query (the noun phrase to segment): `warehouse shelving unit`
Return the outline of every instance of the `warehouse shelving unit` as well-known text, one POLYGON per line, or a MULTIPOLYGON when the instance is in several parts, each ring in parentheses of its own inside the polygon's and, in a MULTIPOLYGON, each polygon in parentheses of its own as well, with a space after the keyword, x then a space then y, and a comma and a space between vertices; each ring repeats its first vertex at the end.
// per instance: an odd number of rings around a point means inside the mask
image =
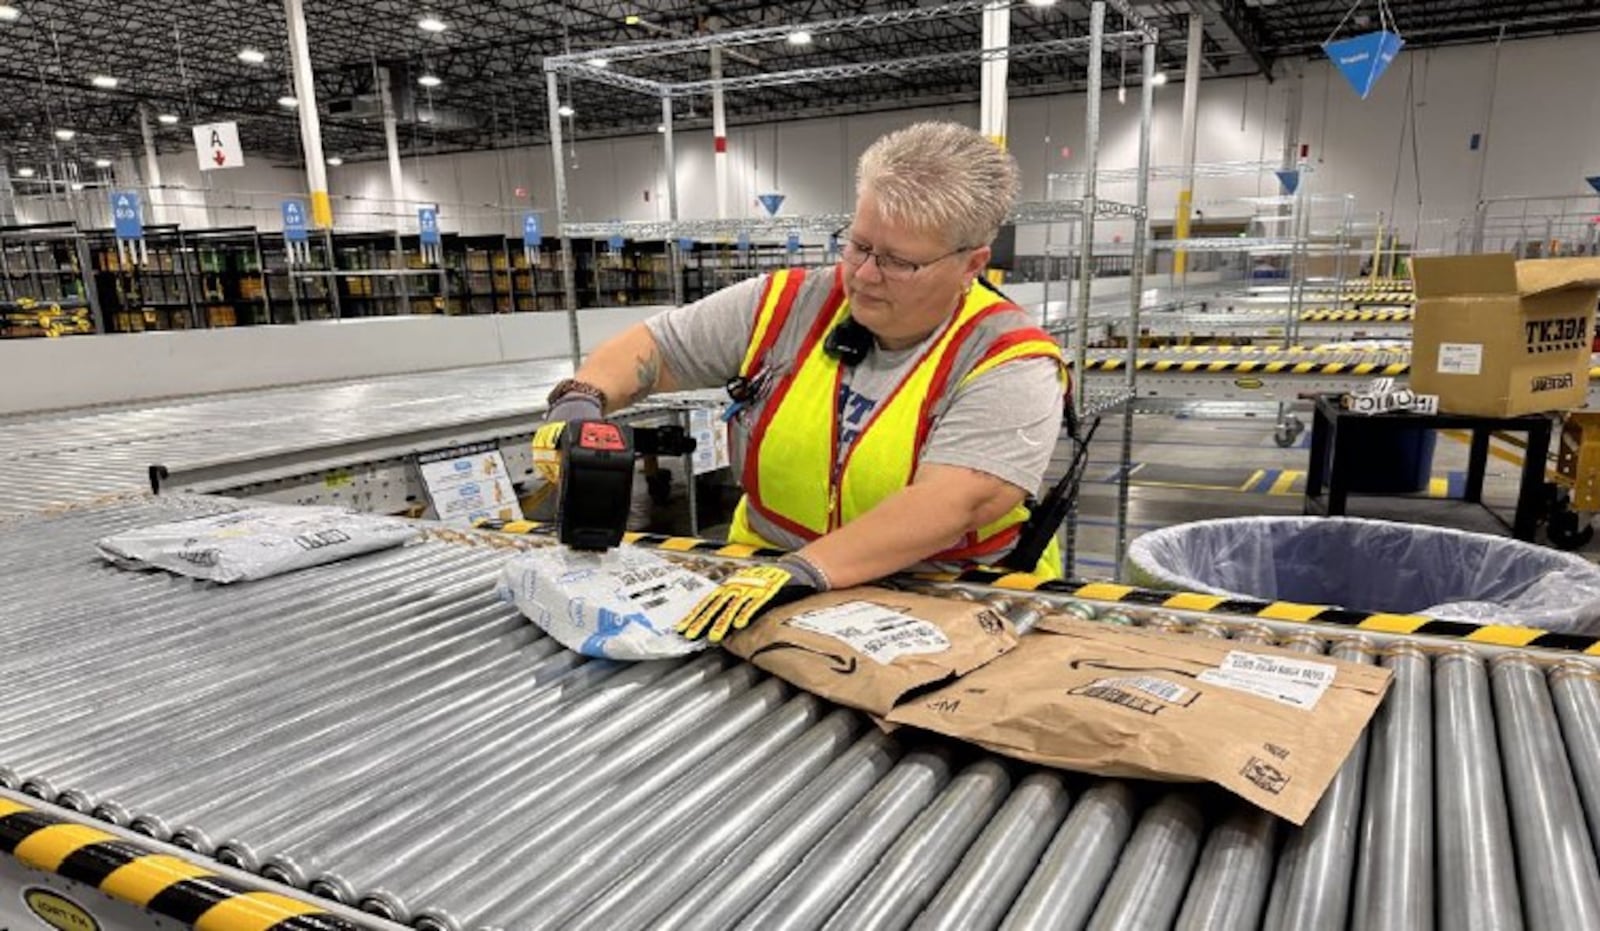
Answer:
POLYGON ((1600 223, 1596 222, 1596 197, 1592 193, 1584 195, 1541 195, 1486 198, 1478 203, 1470 228, 1466 230, 1460 253, 1513 253, 1518 259, 1588 256, 1600 255, 1600 223))
POLYGON ((49 327, 40 325, 33 308, 54 306, 69 314, 86 315, 93 332, 106 332, 92 268, 93 264, 87 238, 71 222, 0 227, 0 304, 4 304, 6 324, 3 329, 5 337, 46 335, 49 327))
MULTIPOLYGON (((1060 57, 1075 52, 1087 53, 1087 67, 1084 157, 1088 168, 1080 197, 1017 204, 1009 219, 1014 224, 1074 223, 1081 229, 1080 318, 1071 352, 1075 372, 1085 372, 1088 346, 1083 339, 1091 294, 1096 222, 1113 217, 1133 221, 1129 319, 1137 326, 1147 230, 1148 176, 1157 33, 1125 0, 1091 0, 1089 35, 956 53, 835 65, 698 81, 682 81, 642 76, 652 61, 689 53, 779 41, 798 28, 817 38, 858 28, 908 24, 939 18, 980 15, 991 3, 974 0, 931 7, 911 8, 809 24, 736 30, 712 36, 594 49, 544 59, 558 232, 561 246, 573 365, 581 356, 576 318, 579 262, 574 257, 575 240, 622 236, 626 240, 664 242, 668 267, 683 267, 679 241, 787 240, 791 234, 819 239, 849 223, 849 214, 726 220, 681 219, 677 188, 674 142, 674 100, 698 94, 846 80, 864 75, 913 74, 933 68, 1004 58, 1013 61, 1060 57), (594 82, 658 98, 661 104, 667 216, 664 220, 580 224, 570 220, 562 132, 560 81, 564 79, 594 82), (1141 52, 1139 151, 1132 203, 1098 197, 1097 184, 1103 56, 1107 47, 1122 49, 1129 42, 1141 52), (1125 24, 1124 32, 1106 31, 1107 8, 1117 11, 1125 24)), ((1128 482, 1126 466, 1119 483, 1116 555, 1119 573, 1127 542, 1128 482)), ((1138 340, 1128 341, 1123 402, 1135 396, 1138 340)), ((1131 461, 1132 413, 1123 404, 1122 462, 1131 461)), ((1066 539, 1067 568, 1073 570, 1075 520, 1068 520, 1066 539)), ((672 303, 683 303, 684 278, 672 274, 672 303)), ((1074 404, 1080 417, 1088 413, 1089 392, 1074 392, 1074 404)))

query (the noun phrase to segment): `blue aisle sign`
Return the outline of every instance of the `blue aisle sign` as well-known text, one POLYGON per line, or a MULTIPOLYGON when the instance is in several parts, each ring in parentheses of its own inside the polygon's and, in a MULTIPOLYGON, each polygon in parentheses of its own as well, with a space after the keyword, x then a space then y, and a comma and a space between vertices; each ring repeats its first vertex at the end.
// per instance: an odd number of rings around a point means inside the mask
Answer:
POLYGON ((786 242, 786 250, 791 254, 797 253, 800 248, 800 237, 798 233, 791 232, 787 235, 786 242))
POLYGON ((1600 175, 1595 176, 1589 176, 1585 179, 1590 186, 1598 193, 1600 193, 1600 175))
POLYGON ((677 242, 680 253, 687 253, 692 251, 695 245, 695 238, 685 236, 678 238, 677 242))
POLYGON ((120 239, 142 239, 142 220, 139 194, 134 191, 114 191, 111 195, 111 202, 115 236, 120 239))
POLYGON ((746 253, 750 250, 751 244, 751 239, 748 231, 741 231, 737 234, 736 243, 736 248, 742 253, 746 253))
POLYGON ((1385 29, 1323 44, 1323 49, 1339 71, 1362 99, 1366 99, 1373 87, 1405 44, 1404 38, 1385 29))
POLYGON ((1286 192, 1291 195, 1296 194, 1300 181, 1300 172, 1297 170, 1278 170, 1275 173, 1286 192))
POLYGON ((757 196, 757 199, 770 216, 775 216, 786 198, 785 195, 778 193, 765 193, 757 196))
POLYGON ((625 242, 625 237, 619 233, 611 236, 608 240, 608 245, 611 251, 615 252, 619 252, 623 249, 625 242))
POLYGON ((524 245, 530 247, 538 247, 542 241, 542 230, 540 216, 535 213, 527 213, 523 219, 523 237, 524 245))
POLYGON ((306 219, 306 208, 302 202, 295 200, 284 200, 281 206, 283 233, 285 240, 292 242, 305 242, 308 238, 308 233, 306 219))
POLYGON ((419 242, 424 245, 438 245, 440 241, 440 233, 438 223, 437 207, 420 207, 418 211, 419 233, 419 242))

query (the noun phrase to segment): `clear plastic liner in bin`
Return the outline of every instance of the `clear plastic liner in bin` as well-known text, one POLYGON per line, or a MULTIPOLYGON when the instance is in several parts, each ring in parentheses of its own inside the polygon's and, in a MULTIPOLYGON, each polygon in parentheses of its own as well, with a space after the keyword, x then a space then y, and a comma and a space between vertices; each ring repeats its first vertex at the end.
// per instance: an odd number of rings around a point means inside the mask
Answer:
POLYGON ((1182 524, 1145 534, 1131 544, 1128 555, 1131 580, 1138 585, 1241 597, 1335 606, 1357 611, 1418 614, 1440 619, 1525 626, 1573 633, 1600 633, 1600 567, 1581 558, 1513 539, 1412 524, 1347 518, 1291 517, 1245 517, 1182 524))

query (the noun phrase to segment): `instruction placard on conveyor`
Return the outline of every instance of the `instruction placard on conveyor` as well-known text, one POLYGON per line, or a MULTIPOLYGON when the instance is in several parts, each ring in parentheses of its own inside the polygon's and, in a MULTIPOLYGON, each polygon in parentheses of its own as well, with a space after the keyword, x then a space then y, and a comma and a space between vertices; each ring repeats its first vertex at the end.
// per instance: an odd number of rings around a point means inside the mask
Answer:
POLYGON ((520 520, 524 518, 499 446, 492 441, 417 454, 416 464, 436 519, 448 526, 466 528, 483 519, 520 520))

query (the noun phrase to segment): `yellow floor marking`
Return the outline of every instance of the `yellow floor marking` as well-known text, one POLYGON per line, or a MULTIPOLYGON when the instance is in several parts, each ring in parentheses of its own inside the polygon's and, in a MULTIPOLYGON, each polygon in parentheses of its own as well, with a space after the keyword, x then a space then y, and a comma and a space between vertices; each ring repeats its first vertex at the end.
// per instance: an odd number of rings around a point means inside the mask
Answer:
POLYGON ((1297 479, 1302 478, 1305 473, 1298 470, 1291 470, 1285 469, 1279 476, 1268 490, 1268 494, 1281 496, 1293 494, 1291 487, 1297 479))

